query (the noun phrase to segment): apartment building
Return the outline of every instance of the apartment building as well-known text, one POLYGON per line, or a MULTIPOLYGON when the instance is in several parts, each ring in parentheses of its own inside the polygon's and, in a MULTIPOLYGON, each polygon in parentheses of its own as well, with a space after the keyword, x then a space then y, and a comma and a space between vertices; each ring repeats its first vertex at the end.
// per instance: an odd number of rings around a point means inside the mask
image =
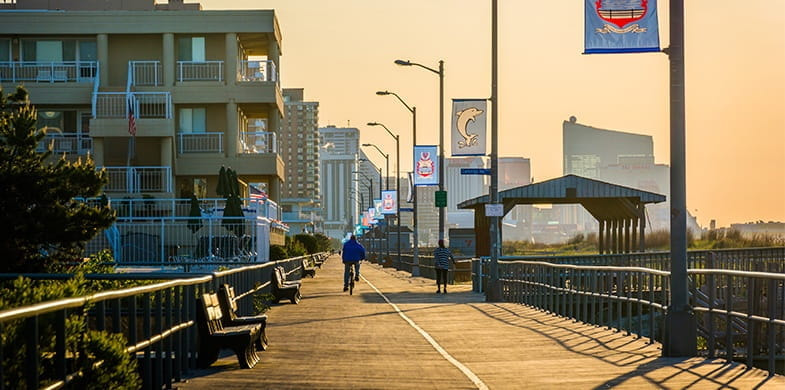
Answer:
POLYGON ((96 1, 74 0, 16 0, 0 3, 0 80, 5 91, 24 85, 38 111, 38 125, 47 128, 45 142, 53 142, 56 153, 66 153, 71 159, 90 153, 98 166, 106 169, 110 180, 104 191, 113 199, 154 198, 180 198, 194 193, 199 197, 217 198, 218 171, 223 166, 233 168, 242 184, 241 197, 250 197, 250 186, 260 189, 270 200, 279 201, 285 165, 278 151, 277 138, 283 115, 284 101, 278 78, 281 34, 274 10, 203 11, 199 4, 173 0, 159 5, 155 0, 118 0, 96 1))
POLYGON ((343 128, 330 125, 319 129, 320 136, 323 143, 320 152, 321 167, 320 171, 324 224, 324 231, 327 236, 340 239, 353 229, 357 215, 361 214, 362 206, 367 210, 367 201, 360 191, 364 191, 356 174, 359 164, 359 130, 355 128, 343 128), (366 205, 361 205, 365 201, 366 205))
POLYGON ((319 103, 311 101, 304 101, 304 88, 285 88, 283 92, 285 114, 280 131, 279 143, 281 155, 286 167, 285 178, 281 193, 281 205, 283 212, 283 221, 290 226, 289 234, 297 234, 303 232, 323 231, 321 211, 320 168, 320 140, 318 126, 318 117, 319 103))

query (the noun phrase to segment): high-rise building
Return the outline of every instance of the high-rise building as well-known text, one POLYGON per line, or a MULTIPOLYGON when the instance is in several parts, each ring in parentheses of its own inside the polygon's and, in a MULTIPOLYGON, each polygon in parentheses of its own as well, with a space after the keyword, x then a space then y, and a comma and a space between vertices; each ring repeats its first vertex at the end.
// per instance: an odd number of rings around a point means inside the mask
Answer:
MULTIPOLYGON (((670 167, 665 164, 657 164, 654 159, 653 140, 652 136, 596 128, 578 123, 574 116, 563 122, 563 144, 564 174, 574 174, 624 186, 665 195, 668 200, 662 203, 647 206, 647 225, 651 230, 670 229, 669 182, 670 167)), ((576 224, 578 230, 597 231, 597 221, 581 207, 576 205, 559 206, 562 223, 576 224)), ((688 228, 698 231, 699 227, 693 218, 688 218, 688 228)))
POLYGON ((355 128, 339 128, 331 125, 326 127, 319 128, 320 137, 322 142, 320 156, 321 164, 320 173, 324 227, 325 234, 334 238, 343 238, 347 232, 353 231, 357 216, 361 214, 361 207, 365 207, 368 202, 361 192, 362 188, 353 172, 357 170, 359 157, 359 130, 355 128), (364 199, 366 205, 361 205, 364 199))
POLYGON ((449 190, 447 191, 448 201, 446 212, 447 224, 448 228, 469 228, 473 227, 474 221, 474 210, 461 210, 457 209, 457 204, 466 200, 481 196, 488 193, 489 179, 489 175, 465 175, 461 174, 461 169, 486 169, 488 165, 487 159, 483 157, 454 157, 445 159, 445 187, 449 190))
POLYGON ((300 88, 285 88, 283 92, 285 114, 280 131, 279 143, 280 153, 285 165, 285 179, 281 193, 281 205, 283 212, 283 222, 290 226, 290 234, 319 231, 323 231, 321 211, 320 171, 320 140, 318 124, 318 116, 319 102, 304 102, 304 90, 300 88))
POLYGON ((231 167, 243 184, 241 196, 249 196, 251 185, 265 192, 269 200, 280 200, 284 166, 275 143, 283 112, 281 89, 278 80, 281 34, 274 10, 203 11, 199 4, 185 4, 180 0, 160 4, 154 0, 93 1, 65 0, 55 1, 17 0, 2 6, 14 12, 0 12, 0 81, 6 91, 24 83, 38 112, 38 125, 48 127, 45 142, 54 142, 56 154, 67 153, 70 159, 91 153, 97 166, 105 168, 110 180, 104 191, 113 199, 150 197, 159 198, 185 197, 193 193, 200 197, 215 197, 219 171, 222 166, 231 167))
MULTIPOLYGON (((499 190, 501 191, 531 184, 531 166, 530 159, 521 157, 500 157, 498 160, 499 174, 499 190)), ((532 205, 518 205, 508 212, 502 220, 502 234, 503 240, 523 241, 531 239, 532 213, 532 205)))

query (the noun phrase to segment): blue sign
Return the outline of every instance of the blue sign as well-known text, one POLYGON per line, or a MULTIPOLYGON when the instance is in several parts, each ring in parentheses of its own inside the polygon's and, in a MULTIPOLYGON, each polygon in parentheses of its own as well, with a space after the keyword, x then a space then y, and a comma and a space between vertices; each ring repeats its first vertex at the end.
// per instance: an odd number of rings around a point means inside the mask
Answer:
POLYGON ((402 212, 412 212, 415 210, 412 208, 400 208, 399 211, 402 212))
POLYGON ((491 169, 479 168, 461 168, 460 170, 460 174, 465 175, 491 175, 491 169))
POLYGON ((604 53, 626 53, 655 52, 660 51, 659 42, 657 10, 657 0, 585 0, 585 54, 604 53))

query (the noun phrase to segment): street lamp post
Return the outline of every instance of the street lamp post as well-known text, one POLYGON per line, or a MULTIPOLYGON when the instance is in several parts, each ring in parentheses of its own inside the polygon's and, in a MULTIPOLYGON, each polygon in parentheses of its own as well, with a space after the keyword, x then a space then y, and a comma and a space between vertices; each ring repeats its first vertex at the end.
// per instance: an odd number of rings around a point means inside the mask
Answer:
MULTIPOLYGON (((411 276, 419 276, 419 238, 417 220, 418 201, 417 200, 417 189, 412 182, 413 212, 413 234, 414 238, 413 253, 413 262, 411 276)), ((417 145, 416 136, 416 107, 409 106, 400 96, 393 92, 387 91, 377 91, 376 94, 381 96, 388 95, 393 95, 403 104, 412 115, 412 129, 413 145, 417 145)), ((400 201, 399 203, 399 215, 400 213, 400 201)), ((399 263, 400 261, 400 254, 399 256, 399 263)))
MULTIPOLYGON (((379 147, 374 144, 366 143, 361 146, 368 147, 373 147, 385 158, 386 162, 386 167, 388 179, 390 175, 389 168, 389 154, 384 153, 379 147)), ((390 259, 389 228, 386 214, 385 217, 385 222, 386 250, 387 258, 390 259)), ((380 199, 382 199, 381 193, 382 191, 382 185, 383 181, 382 170, 380 166, 379 171, 379 185, 380 199)), ((387 180, 386 189, 389 190, 389 180, 387 180)))
MULTIPOLYGON (((368 208, 373 207, 373 180, 366 175, 362 172, 358 171, 353 171, 353 173, 355 172, 361 174, 367 179, 368 179, 369 183, 367 186, 368 188, 368 208)), ((357 178, 353 178, 352 180, 362 184, 361 180, 357 178)), ((373 246, 373 240, 371 240, 371 246, 373 246)), ((373 248, 371 248, 372 253, 373 252, 373 248)), ((367 211, 367 207, 366 210, 364 211, 367 211)))
MULTIPOLYGON (((434 69, 424 65, 406 60, 395 60, 394 63, 401 66, 417 66, 439 75, 439 181, 438 185, 439 191, 444 191, 444 183, 445 179, 444 174, 444 114, 444 60, 439 61, 438 69, 434 69)), ((439 234, 439 240, 444 240, 445 236, 445 216, 444 207, 439 207, 439 222, 438 226, 439 234)))
MULTIPOLYGON (((396 144, 396 165, 397 169, 396 180, 396 207, 398 210, 396 225, 397 231, 397 247, 398 263, 400 263, 401 255, 400 220, 401 222, 400 213, 400 159, 399 136, 394 134, 383 124, 375 122, 368 122, 367 126, 380 126, 384 128, 390 136, 394 137, 396 144)), ((390 177, 388 168, 388 178, 390 177)), ((389 191, 389 181, 387 188, 389 191)))

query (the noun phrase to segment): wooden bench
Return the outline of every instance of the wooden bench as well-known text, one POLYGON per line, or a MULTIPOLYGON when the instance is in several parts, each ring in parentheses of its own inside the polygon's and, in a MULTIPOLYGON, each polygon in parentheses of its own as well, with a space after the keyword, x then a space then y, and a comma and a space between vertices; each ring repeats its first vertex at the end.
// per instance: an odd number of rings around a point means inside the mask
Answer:
POLYGON ((237 304, 235 300, 235 289, 227 284, 222 284, 219 289, 217 296, 222 312, 222 321, 224 326, 237 326, 257 324, 261 325, 261 336, 257 344, 257 348, 261 351, 267 350, 268 345, 268 339, 266 335, 266 325, 268 317, 264 314, 249 316, 237 316, 237 304))
POLYGON ((272 271, 271 282, 271 292, 274 296, 273 301, 275 303, 279 303, 281 299, 289 299, 293 304, 297 304, 299 301, 301 296, 300 291, 301 286, 300 281, 286 281, 286 272, 282 266, 278 266, 272 271))
POLYGON ((200 368, 206 368, 216 361, 220 350, 227 347, 234 351, 242 368, 252 368, 260 360, 257 346, 262 335, 262 326, 258 324, 252 324, 233 326, 223 326, 221 307, 216 294, 203 294, 201 299, 197 299, 197 323, 199 338, 197 365, 200 368))
POLYGON ((322 255, 315 255, 314 258, 314 263, 317 268, 321 268, 322 264, 325 262, 328 255, 324 254, 320 254, 322 255))
POLYGON ((305 258, 302 260, 301 271, 301 278, 305 278, 306 276, 315 277, 316 273, 316 269, 315 265, 312 264, 310 258, 305 258))

